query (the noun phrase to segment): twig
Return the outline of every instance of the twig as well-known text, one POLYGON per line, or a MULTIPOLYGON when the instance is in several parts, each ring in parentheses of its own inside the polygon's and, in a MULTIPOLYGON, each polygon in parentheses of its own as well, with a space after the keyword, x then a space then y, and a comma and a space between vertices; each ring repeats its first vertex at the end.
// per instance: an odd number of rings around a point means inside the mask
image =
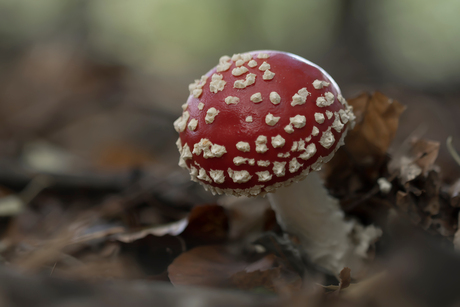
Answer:
POLYGON ((452 138, 452 136, 449 136, 446 141, 447 148, 452 157, 456 162, 459 166, 460 164, 460 156, 456 150, 455 149, 453 145, 452 138))

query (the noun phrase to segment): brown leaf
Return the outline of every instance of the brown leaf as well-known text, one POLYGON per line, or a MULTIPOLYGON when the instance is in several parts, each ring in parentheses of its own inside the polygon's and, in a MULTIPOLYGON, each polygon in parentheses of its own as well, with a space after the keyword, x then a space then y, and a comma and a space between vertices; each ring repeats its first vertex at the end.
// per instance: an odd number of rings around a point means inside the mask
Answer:
POLYGON ((376 92, 371 95, 365 92, 359 96, 348 101, 350 105, 354 107, 354 112, 357 118, 355 128, 349 132, 346 141, 346 147, 348 152, 358 161, 364 161, 371 156, 383 156, 387 151, 397 131, 400 116, 406 108, 398 102, 387 97, 380 92, 376 92))
POLYGON ((175 286, 184 285, 206 286, 213 287, 224 287, 230 285, 230 277, 234 274, 243 270, 248 264, 241 260, 227 248, 222 246, 200 246, 184 253, 177 257, 168 268, 169 277, 171 281, 175 286))
POLYGON ((351 283, 351 269, 347 267, 344 267, 339 274, 340 283, 339 284, 339 291, 348 287, 351 283))

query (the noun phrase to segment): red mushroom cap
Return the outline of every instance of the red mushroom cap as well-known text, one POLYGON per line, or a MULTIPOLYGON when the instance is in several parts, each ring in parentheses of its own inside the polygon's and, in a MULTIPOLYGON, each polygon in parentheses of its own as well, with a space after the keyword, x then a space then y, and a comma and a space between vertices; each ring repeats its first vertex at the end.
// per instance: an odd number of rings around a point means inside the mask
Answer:
POLYGON ((320 67, 296 55, 275 51, 256 51, 247 53, 221 57, 219 64, 190 86, 190 95, 183 107, 183 115, 173 123, 180 136, 177 143, 181 156, 179 165, 189 170, 192 180, 197 181, 214 193, 241 196, 254 196, 271 192, 282 186, 301 180, 307 176, 309 172, 321 169, 322 164, 328 162, 341 145, 349 127, 355 122, 352 108, 347 104, 334 80, 320 67))

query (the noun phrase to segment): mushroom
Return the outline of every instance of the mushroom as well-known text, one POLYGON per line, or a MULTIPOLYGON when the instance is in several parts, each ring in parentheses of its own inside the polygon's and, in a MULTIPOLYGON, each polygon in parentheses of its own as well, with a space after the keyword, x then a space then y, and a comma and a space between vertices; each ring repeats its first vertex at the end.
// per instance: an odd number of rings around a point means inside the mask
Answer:
POLYGON ((277 51, 254 51, 220 58, 219 64, 189 86, 190 95, 183 107, 183 113, 173 124, 180 136, 177 143, 180 154, 179 165, 188 170, 192 179, 214 194, 222 194, 251 197, 271 193, 269 199, 277 215, 277 219, 284 231, 298 237, 304 250, 312 261, 332 272, 337 274, 345 265, 360 270, 365 262, 367 248, 381 233, 373 226, 364 227, 355 220, 346 220, 337 201, 328 195, 315 171, 320 170, 322 165, 330 160, 344 141, 347 131, 353 127, 355 118, 351 107, 342 96, 338 85, 322 68, 296 55, 277 51))

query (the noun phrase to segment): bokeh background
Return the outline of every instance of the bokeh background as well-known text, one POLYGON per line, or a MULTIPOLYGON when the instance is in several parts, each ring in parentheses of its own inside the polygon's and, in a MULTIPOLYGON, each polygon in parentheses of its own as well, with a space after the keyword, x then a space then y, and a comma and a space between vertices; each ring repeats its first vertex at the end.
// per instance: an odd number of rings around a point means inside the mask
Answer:
MULTIPOLYGON (((174 143, 177 136, 171 124, 181 113, 180 105, 188 98, 188 85, 216 64, 220 56, 260 49, 273 49, 295 53, 320 65, 336 79, 346 97, 350 98, 364 91, 380 91, 408 106, 393 147, 414 134, 443 142, 451 134, 455 144, 460 145, 460 38, 460 0, 387 0, 383 1, 339 0, 278 1, 274 0, 129 0, 0 0, 0 167, 7 176, 17 172, 83 173, 88 172, 126 172, 136 167, 161 173, 177 172, 188 175, 176 166, 178 158, 174 143)), ((443 144, 438 161, 448 178, 458 177, 458 170, 443 144)))

